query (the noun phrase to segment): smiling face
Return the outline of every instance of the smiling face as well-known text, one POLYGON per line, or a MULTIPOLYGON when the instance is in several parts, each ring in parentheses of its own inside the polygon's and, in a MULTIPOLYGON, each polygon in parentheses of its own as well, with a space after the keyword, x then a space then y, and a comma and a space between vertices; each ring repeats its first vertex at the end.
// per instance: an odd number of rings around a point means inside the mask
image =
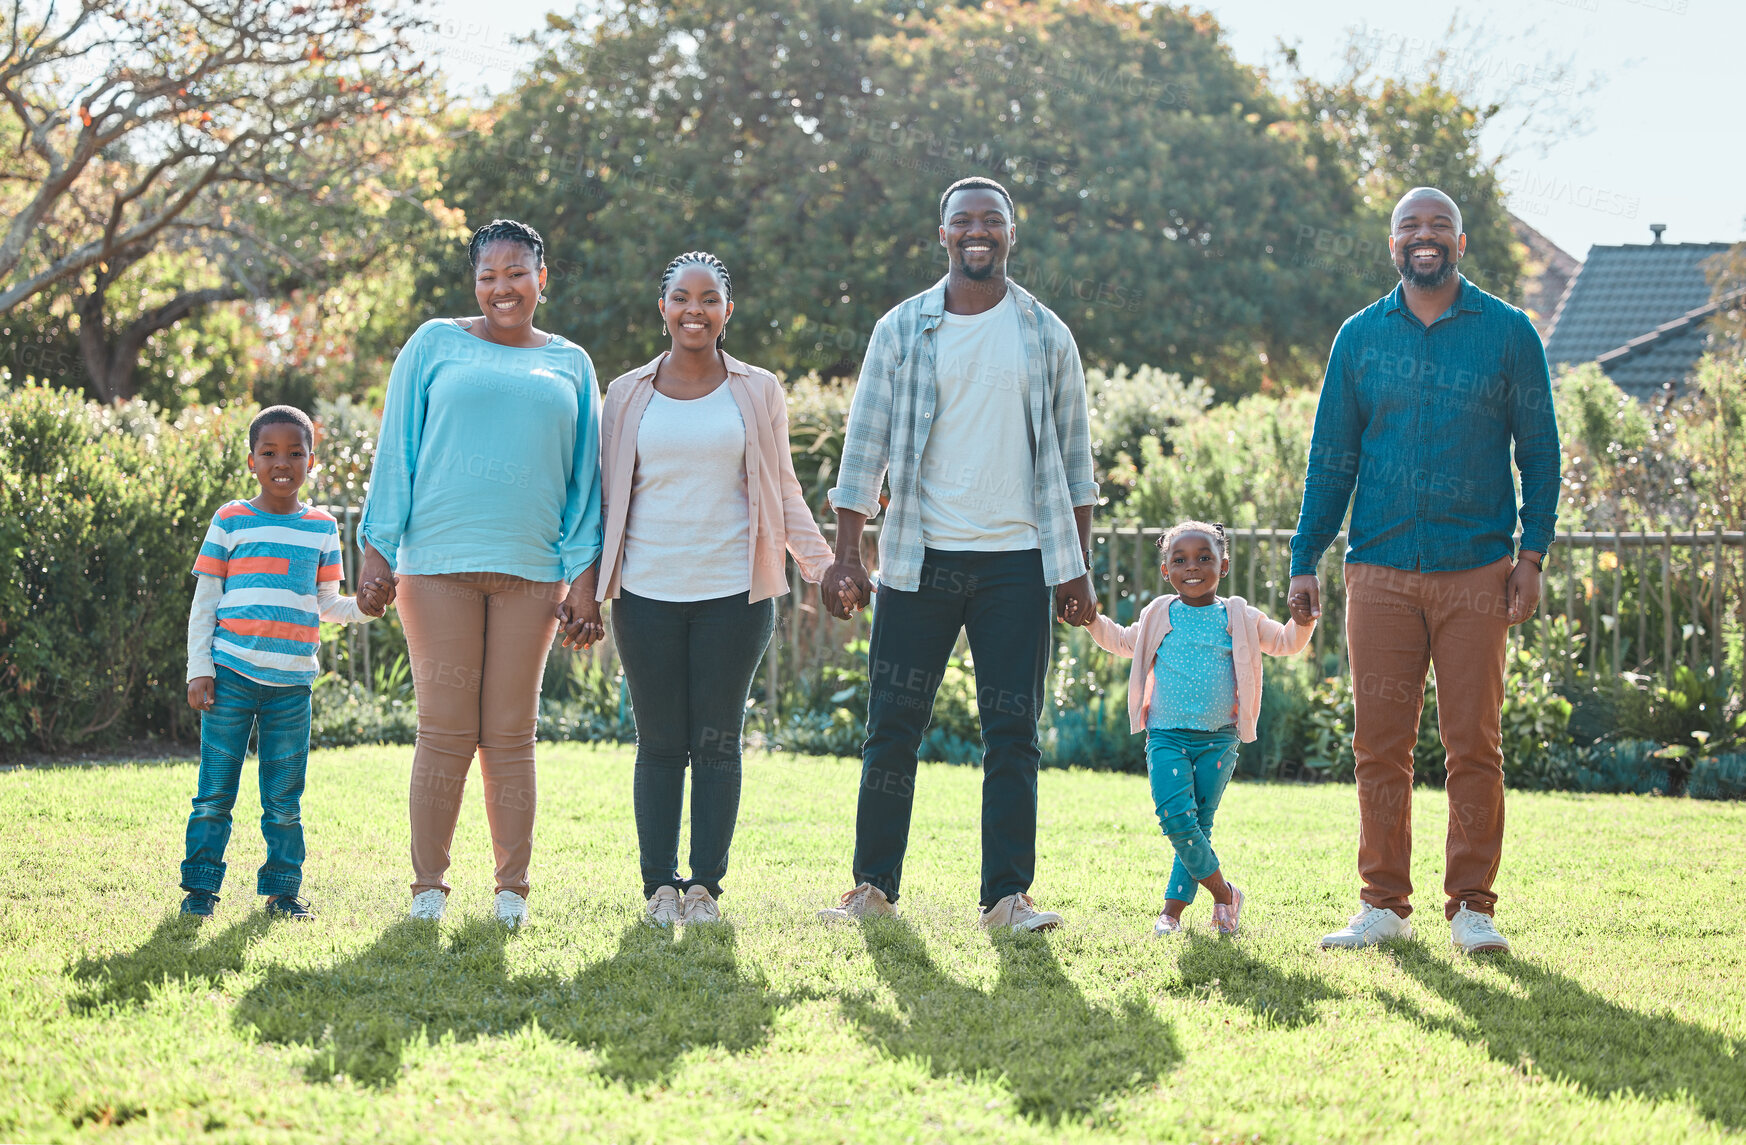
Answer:
POLYGON ((285 421, 262 425, 248 457, 248 467, 256 478, 265 497, 274 501, 294 500, 306 480, 312 453, 300 426, 285 421))
POLYGON ((539 265, 531 248, 525 244, 509 240, 491 242, 480 250, 474 270, 475 295, 482 313, 494 329, 505 334, 531 326, 537 301, 546 281, 546 268, 539 265))
POLYGON ((1425 192, 1406 196, 1395 208, 1389 244, 1392 258, 1404 282, 1411 287, 1433 290, 1446 284, 1456 274, 1456 265, 1464 254, 1466 235, 1462 233, 1459 209, 1441 193, 1425 192))
POLYGON ((1218 541, 1204 533, 1196 531, 1183 533, 1172 542, 1161 569, 1178 595, 1188 604, 1206 604, 1213 602, 1220 579, 1228 573, 1228 558, 1221 556, 1218 541))
POLYGON ((940 241, 947 248, 951 269, 973 280, 986 280, 999 271, 1003 274, 1008 253, 1016 241, 1016 226, 1010 216, 1006 201, 999 192, 989 188, 973 187, 954 192, 946 204, 945 220, 940 228, 940 241))
POLYGON ((699 351, 713 349, 734 307, 714 269, 700 263, 691 263, 681 267, 674 275, 659 303, 659 308, 676 349, 699 351))

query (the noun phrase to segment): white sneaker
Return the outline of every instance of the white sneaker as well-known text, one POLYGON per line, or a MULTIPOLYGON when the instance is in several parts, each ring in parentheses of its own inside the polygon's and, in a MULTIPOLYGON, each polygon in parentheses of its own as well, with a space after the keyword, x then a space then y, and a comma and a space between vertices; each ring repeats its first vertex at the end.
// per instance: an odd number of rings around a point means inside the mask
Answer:
POLYGON ((505 890, 497 892, 494 901, 494 914, 497 920, 512 928, 518 928, 528 921, 529 911, 525 897, 514 892, 505 890))
POLYGON ((1469 954, 1484 952, 1509 952, 1510 943, 1496 928, 1492 917, 1467 909, 1464 900, 1451 920, 1451 936, 1453 944, 1469 954))
POLYGON ((1238 933, 1240 916, 1246 897, 1236 884, 1227 882, 1233 897, 1232 903, 1228 905, 1215 903, 1210 922, 1213 929, 1222 935, 1234 936, 1238 933))
POLYGON ((1152 930, 1152 938, 1163 938, 1183 933, 1184 928, 1179 918, 1173 918, 1161 910, 1152 930))
POLYGON ((1035 910, 1033 901, 1029 895, 1021 892, 1006 896, 980 914, 979 923, 985 931, 1003 927, 1015 932, 1031 932, 1053 929, 1064 921, 1058 913, 1035 910))
POLYGON ((1321 948, 1359 948, 1397 939, 1409 939, 1414 936, 1410 921, 1389 910, 1364 903, 1345 928, 1322 937, 1320 944, 1321 948))
POLYGON ((646 921, 652 926, 669 927, 678 922, 681 916, 681 904, 679 894, 674 886, 665 885, 657 888, 646 904, 646 921))
POLYGON ((705 888, 699 885, 689 887, 680 906, 680 921, 686 925, 720 922, 721 917, 717 903, 705 888))
POLYGON ((441 920, 445 913, 447 893, 439 889, 429 889, 419 893, 413 897, 408 917, 419 920, 441 920))
POLYGON ((863 883, 842 895, 839 906, 819 911, 819 917, 826 921, 847 921, 873 917, 891 917, 896 915, 896 910, 881 890, 869 883, 863 883))

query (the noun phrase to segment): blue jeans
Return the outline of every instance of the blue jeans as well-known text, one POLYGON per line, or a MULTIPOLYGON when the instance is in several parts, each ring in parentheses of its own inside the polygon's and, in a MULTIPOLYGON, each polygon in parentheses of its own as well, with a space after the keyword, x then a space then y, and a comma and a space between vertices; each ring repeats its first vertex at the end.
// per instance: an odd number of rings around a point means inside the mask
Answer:
POLYGON ((665 884, 684 892, 695 884, 719 898, 727 869, 741 792, 741 734, 750 685, 775 629, 775 600, 768 598, 750 604, 746 594, 688 602, 664 602, 623 591, 611 609, 611 621, 636 724, 637 746, 633 783, 633 802, 644 898, 665 884), (687 766, 691 773, 690 879, 676 871, 687 766))
POLYGON ((1168 885, 1167 898, 1192 903, 1200 881, 1220 870, 1219 859, 1209 843, 1214 817, 1237 760, 1239 739, 1234 729, 1207 731, 1183 729, 1149 729, 1147 733, 1147 764, 1153 800, 1161 828, 1174 847, 1176 855, 1168 885))
POLYGON ((201 762, 197 789, 187 827, 185 859, 180 867, 182 888, 216 893, 221 887, 226 869, 224 856, 231 830, 232 814, 252 730, 258 729, 259 784, 262 807, 261 827, 268 855, 257 875, 257 895, 295 895, 300 891, 305 844, 299 805, 305 784, 311 720, 311 689, 307 686, 270 686, 253 681, 220 665, 216 669, 214 706, 201 717, 201 762))

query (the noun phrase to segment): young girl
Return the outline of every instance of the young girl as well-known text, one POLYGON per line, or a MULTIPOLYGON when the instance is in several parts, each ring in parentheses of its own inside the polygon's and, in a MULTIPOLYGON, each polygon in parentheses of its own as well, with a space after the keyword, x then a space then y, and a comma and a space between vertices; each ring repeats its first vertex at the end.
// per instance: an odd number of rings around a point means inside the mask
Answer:
POLYGON ((1181 932, 1180 912, 1194 899, 1197 883, 1207 888, 1215 902, 1211 926, 1223 935, 1237 934, 1245 894, 1226 879, 1209 840, 1214 816, 1237 759, 1238 743, 1254 741, 1262 691, 1261 652, 1281 657, 1304 649, 1315 627, 1306 598, 1291 600, 1291 620, 1281 626, 1239 597, 1219 598, 1216 588, 1230 569, 1224 526, 1188 520, 1174 526, 1160 538, 1161 570, 1175 592, 1150 601, 1132 625, 1122 626, 1099 614, 1089 628, 1094 641, 1110 652, 1134 658, 1127 699, 1133 732, 1146 731, 1148 771, 1157 816, 1176 853, 1164 907, 1153 929, 1155 938, 1181 932))

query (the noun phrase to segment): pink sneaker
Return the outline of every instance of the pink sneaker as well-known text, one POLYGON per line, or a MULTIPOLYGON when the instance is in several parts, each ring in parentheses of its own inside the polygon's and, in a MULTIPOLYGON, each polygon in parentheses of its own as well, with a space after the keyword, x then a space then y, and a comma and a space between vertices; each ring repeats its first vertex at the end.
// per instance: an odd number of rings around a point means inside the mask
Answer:
POLYGON ((1245 900, 1244 892, 1235 884, 1229 883, 1233 900, 1229 905, 1215 903, 1211 920, 1212 928, 1222 935, 1233 936, 1238 933, 1240 916, 1245 900))

